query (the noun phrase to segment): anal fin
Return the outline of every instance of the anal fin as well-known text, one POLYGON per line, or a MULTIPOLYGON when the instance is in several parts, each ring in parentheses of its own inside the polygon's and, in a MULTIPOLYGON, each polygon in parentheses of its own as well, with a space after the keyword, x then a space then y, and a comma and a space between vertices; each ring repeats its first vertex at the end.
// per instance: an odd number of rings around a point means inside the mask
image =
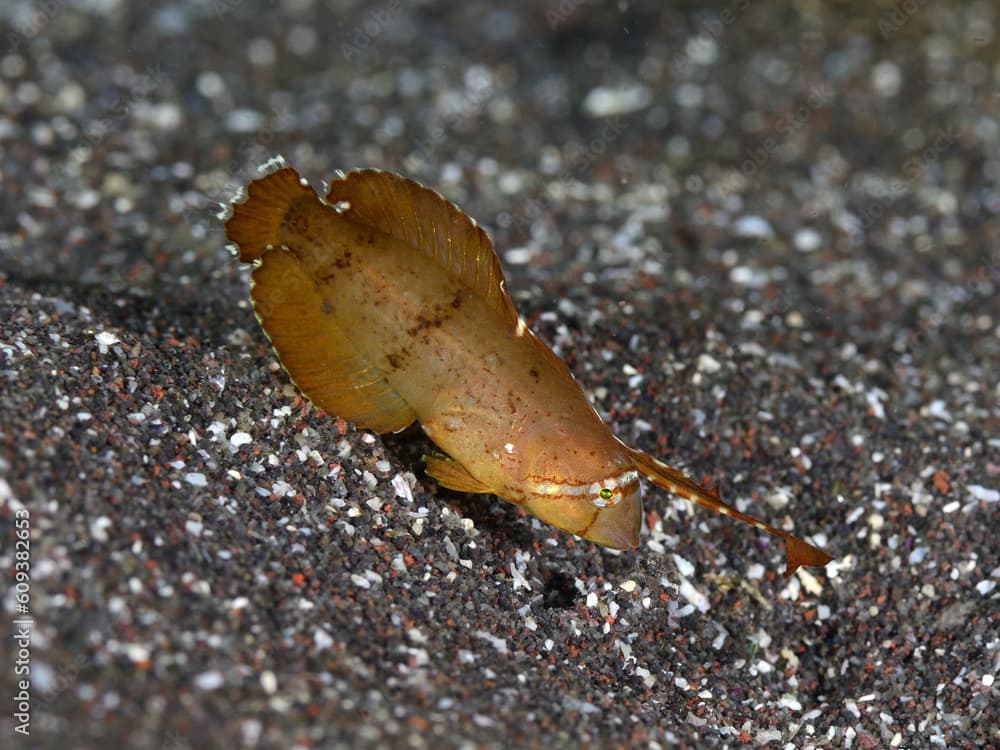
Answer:
POLYGON ((473 477, 464 467, 452 458, 441 455, 423 455, 426 467, 426 473, 436 480, 442 486, 456 491, 474 493, 491 493, 492 489, 473 477))
POLYGON ((381 370, 371 364, 355 347, 327 310, 315 283, 294 255, 282 249, 270 249, 263 253, 253 273, 252 297, 256 313, 284 368, 299 389, 318 407, 331 414, 355 423, 359 427, 380 433, 398 431, 415 421, 416 415, 407 402, 390 386, 381 370))

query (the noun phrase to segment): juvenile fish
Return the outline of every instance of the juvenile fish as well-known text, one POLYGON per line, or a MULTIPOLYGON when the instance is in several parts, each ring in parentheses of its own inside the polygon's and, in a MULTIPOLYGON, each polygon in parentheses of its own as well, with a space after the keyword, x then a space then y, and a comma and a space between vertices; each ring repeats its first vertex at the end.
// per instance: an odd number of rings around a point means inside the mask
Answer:
POLYGON ((445 487, 464 492, 495 494, 554 526, 606 546, 621 549, 638 546, 641 521, 641 478, 690 500, 782 538, 786 545, 786 577, 801 565, 822 566, 832 559, 825 552, 779 529, 759 521, 722 502, 717 491, 700 486, 675 469, 619 441, 598 416, 564 363, 526 327, 513 307, 498 258, 487 235, 471 218, 433 191, 399 175, 371 169, 355 170, 332 181, 322 200, 294 170, 279 161, 270 173, 250 184, 244 201, 233 203, 225 229, 242 262, 254 264, 251 294, 256 314, 289 377, 318 408, 379 433, 398 431, 417 421, 443 454, 425 456, 427 473, 445 487))

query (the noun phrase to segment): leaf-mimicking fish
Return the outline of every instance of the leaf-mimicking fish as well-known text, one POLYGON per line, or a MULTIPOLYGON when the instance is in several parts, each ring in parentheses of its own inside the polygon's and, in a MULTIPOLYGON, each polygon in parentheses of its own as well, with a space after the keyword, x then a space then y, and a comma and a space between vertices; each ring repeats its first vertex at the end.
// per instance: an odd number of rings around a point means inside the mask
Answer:
POLYGON ((398 174, 369 169, 355 170, 332 181, 324 200, 295 171, 277 159, 269 173, 249 185, 245 199, 233 203, 224 227, 242 262, 253 264, 251 296, 257 317, 290 378, 317 407, 379 434, 402 430, 417 420, 442 453, 425 457, 427 472, 443 486, 463 492, 495 494, 552 525, 605 546, 621 549, 638 546, 641 521, 641 479, 784 539, 786 547, 786 577, 801 565, 820 566, 832 560, 828 554, 800 539, 742 513, 721 501, 717 490, 700 486, 677 470, 619 441, 603 422, 563 362, 520 319, 506 290, 504 274, 487 234, 471 218, 435 192, 398 174))

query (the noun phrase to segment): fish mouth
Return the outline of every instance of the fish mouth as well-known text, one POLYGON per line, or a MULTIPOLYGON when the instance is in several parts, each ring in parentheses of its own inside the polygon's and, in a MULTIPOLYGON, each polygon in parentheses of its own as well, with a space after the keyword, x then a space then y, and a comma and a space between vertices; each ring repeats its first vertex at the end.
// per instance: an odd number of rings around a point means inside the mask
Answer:
POLYGON ((640 493, 637 489, 622 498, 616 505, 600 509, 592 522, 579 536, 612 549, 626 549, 639 547, 642 509, 640 493))

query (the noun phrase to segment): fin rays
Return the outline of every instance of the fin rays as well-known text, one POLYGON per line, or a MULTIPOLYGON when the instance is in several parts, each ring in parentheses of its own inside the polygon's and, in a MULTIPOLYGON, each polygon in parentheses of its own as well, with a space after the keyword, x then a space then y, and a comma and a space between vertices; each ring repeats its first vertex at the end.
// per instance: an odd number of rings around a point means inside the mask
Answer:
POLYGON ((228 239, 238 247, 240 262, 248 263, 259 259, 269 246, 276 243, 278 229, 293 203, 303 199, 314 201, 318 200, 314 191, 302 182, 297 170, 289 167, 284 167, 272 172, 265 177, 251 182, 248 188, 246 200, 232 203, 230 216, 225 223, 225 229, 228 239))
POLYGON ((454 205, 435 192, 411 180, 392 173, 369 169, 351 171, 344 178, 330 182, 326 201, 331 204, 343 203, 349 205, 344 214, 352 221, 373 227, 413 247, 415 252, 423 253, 462 279, 514 326, 518 316, 503 285, 504 277, 500 263, 488 236, 477 224, 454 205))
POLYGON ((253 272, 252 296, 258 317, 285 369, 302 392, 319 408, 353 422, 361 428, 382 432, 398 431, 415 421, 416 415, 403 398, 390 386, 381 372, 356 351, 349 338, 330 317, 322 312, 322 299, 312 281, 294 256, 281 250, 266 251, 260 264, 253 272))
POLYGON ((450 457, 439 455, 424 455, 424 459, 427 474, 434 478, 440 485, 450 489, 462 492, 479 493, 489 493, 493 491, 470 474, 466 468, 450 457))
POLYGON ((744 513, 722 501, 716 488, 708 489, 694 482, 679 471, 635 449, 629 449, 637 467, 652 483, 661 488, 726 516, 732 517, 756 528, 779 537, 784 540, 786 547, 786 568, 783 574, 786 578, 791 576, 799 566, 822 566, 833 560, 830 555, 816 547, 800 539, 744 513))

